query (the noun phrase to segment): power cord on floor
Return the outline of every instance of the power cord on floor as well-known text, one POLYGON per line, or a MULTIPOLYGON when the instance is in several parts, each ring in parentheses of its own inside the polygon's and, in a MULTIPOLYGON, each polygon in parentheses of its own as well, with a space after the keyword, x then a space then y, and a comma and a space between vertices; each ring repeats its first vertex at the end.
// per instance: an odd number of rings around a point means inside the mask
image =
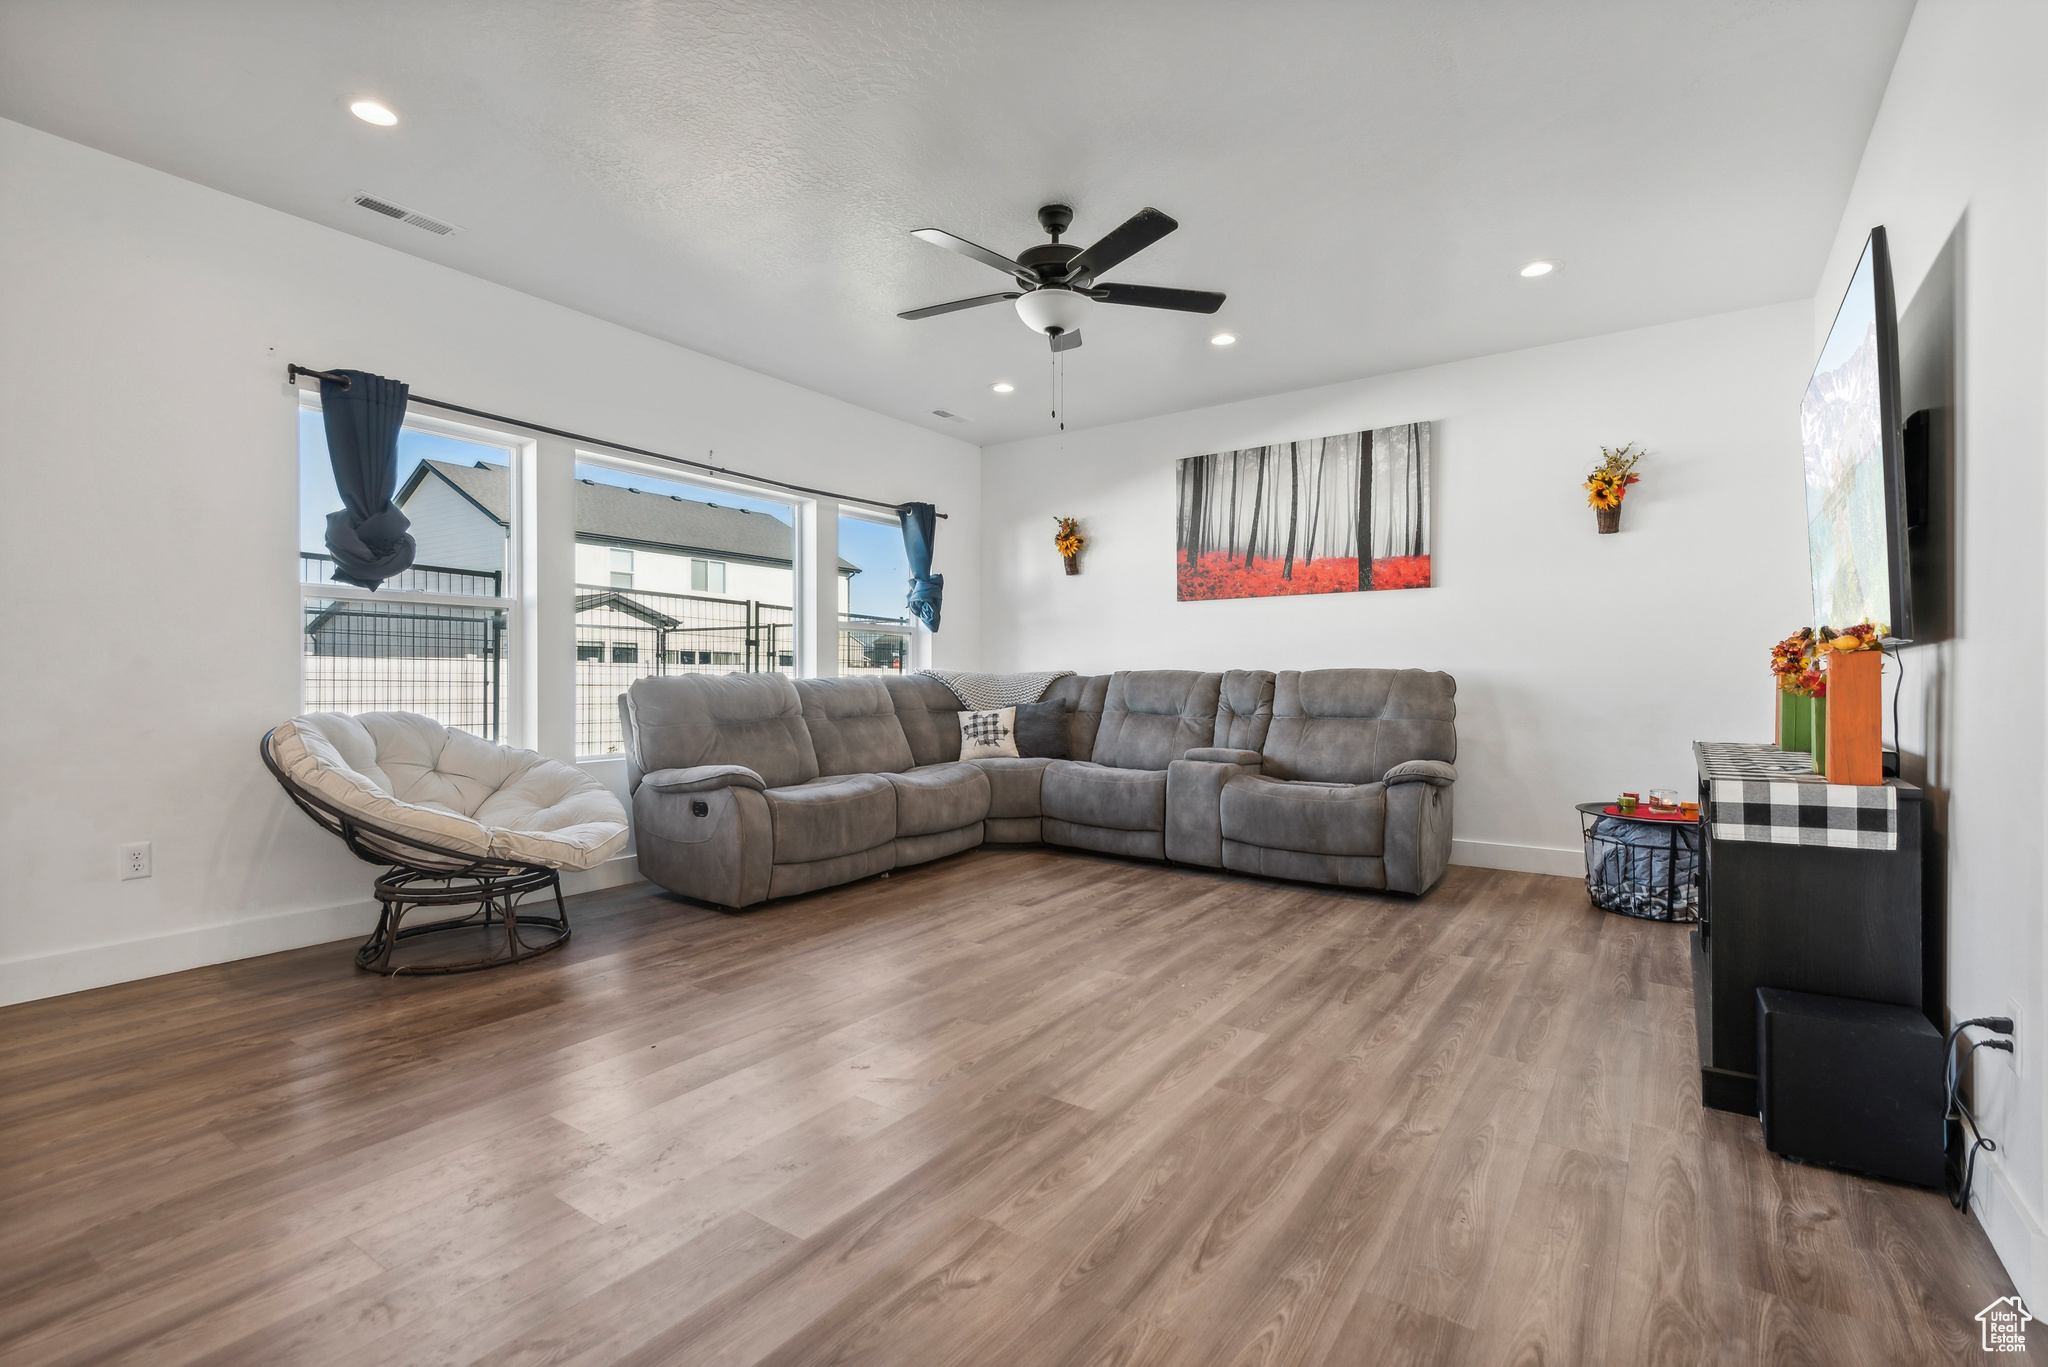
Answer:
POLYGON ((1978 1151, 1998 1152, 1995 1141, 1983 1136, 1972 1111, 1960 1095, 1960 1086, 1971 1055, 1981 1046, 2013 1053, 2015 1046, 2011 1039, 1970 1040, 1962 1033, 1973 1027, 2010 1037, 2015 1026, 2010 1017, 1986 1017, 1967 1020, 1956 1025, 1946 1036, 1944 1049, 1946 1073, 1945 1082, 1947 1100, 1946 1121, 1953 1123, 1967 1123, 1967 1148, 1958 1162, 1955 1185, 1950 1194, 1952 1205, 1960 1211, 1967 1211, 1974 1175, 1974 1163, 1978 1151), (1959 1057, 1955 1052, 1955 1043, 1962 1037, 1967 1045, 1959 1057))

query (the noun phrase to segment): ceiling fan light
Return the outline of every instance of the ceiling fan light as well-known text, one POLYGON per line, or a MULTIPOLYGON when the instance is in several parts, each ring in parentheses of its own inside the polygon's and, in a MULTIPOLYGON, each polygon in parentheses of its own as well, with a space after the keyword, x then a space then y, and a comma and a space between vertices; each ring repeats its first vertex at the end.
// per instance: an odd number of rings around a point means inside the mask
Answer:
POLYGON ((1014 392, 1014 385, 1005 381, 998 381, 991 385, 992 391, 999 394, 1006 394, 1014 392))
POLYGON ((1556 269, 1556 262, 1547 260, 1535 260, 1522 267, 1519 273, 1523 278, 1537 278, 1548 274, 1556 269))
POLYGON ((1016 308, 1021 319, 1035 331, 1045 333, 1078 331, 1092 308, 1094 299, 1073 290, 1059 287, 1045 287, 1026 293, 1016 300, 1016 308))
POLYGON ((350 109, 355 116, 364 121, 380 127, 394 126, 398 121, 397 117, 389 108, 375 101, 362 100, 351 103, 350 109))
POLYGON ((1237 340, 1234 334, 1223 332, 1212 336, 1210 340, 1211 345, 1220 347, 1232 345, 1237 340))

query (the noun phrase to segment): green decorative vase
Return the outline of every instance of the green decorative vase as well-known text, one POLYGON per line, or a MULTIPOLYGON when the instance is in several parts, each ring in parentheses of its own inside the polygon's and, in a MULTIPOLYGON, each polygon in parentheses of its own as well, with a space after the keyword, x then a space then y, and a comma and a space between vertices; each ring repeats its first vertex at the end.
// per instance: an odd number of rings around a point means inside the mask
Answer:
POLYGON ((1781 691, 1779 695, 1778 747, 1786 752, 1803 751, 1813 754, 1816 771, 1824 770, 1825 764, 1826 718, 1826 698, 1808 698, 1781 691))
POLYGON ((1779 710, 1777 729, 1777 744, 1779 749, 1789 752, 1811 750, 1811 721, 1810 700, 1781 690, 1778 694, 1779 710))

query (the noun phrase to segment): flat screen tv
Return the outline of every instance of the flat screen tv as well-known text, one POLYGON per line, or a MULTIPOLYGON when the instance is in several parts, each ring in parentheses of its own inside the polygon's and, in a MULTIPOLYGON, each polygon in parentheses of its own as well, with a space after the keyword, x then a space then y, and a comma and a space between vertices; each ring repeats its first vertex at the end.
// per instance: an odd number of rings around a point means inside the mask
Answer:
POLYGON ((1891 640, 1912 639, 1902 461, 1897 322, 1885 229, 1872 230, 1806 390, 1801 415, 1809 556, 1816 625, 1839 630, 1869 620, 1886 625, 1891 640))

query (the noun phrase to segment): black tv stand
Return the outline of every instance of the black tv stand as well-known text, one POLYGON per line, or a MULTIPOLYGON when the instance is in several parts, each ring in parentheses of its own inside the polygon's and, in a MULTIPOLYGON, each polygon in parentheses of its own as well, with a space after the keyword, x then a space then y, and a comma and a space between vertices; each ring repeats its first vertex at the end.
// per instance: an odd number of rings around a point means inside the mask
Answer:
MULTIPOLYGON (((1703 821, 1700 922, 1690 937, 1703 1104, 1711 1108, 1756 1115, 1756 990, 1771 987, 1912 1007, 1940 1026, 1938 988, 1930 991, 1923 966, 1940 960, 1925 952, 1921 870, 1923 804, 1918 787, 1889 779, 1897 800, 1897 848, 1886 851, 1741 841, 1717 837, 1712 823, 1703 821)), ((1701 780, 1702 812, 1708 812, 1706 779, 1701 780)))

